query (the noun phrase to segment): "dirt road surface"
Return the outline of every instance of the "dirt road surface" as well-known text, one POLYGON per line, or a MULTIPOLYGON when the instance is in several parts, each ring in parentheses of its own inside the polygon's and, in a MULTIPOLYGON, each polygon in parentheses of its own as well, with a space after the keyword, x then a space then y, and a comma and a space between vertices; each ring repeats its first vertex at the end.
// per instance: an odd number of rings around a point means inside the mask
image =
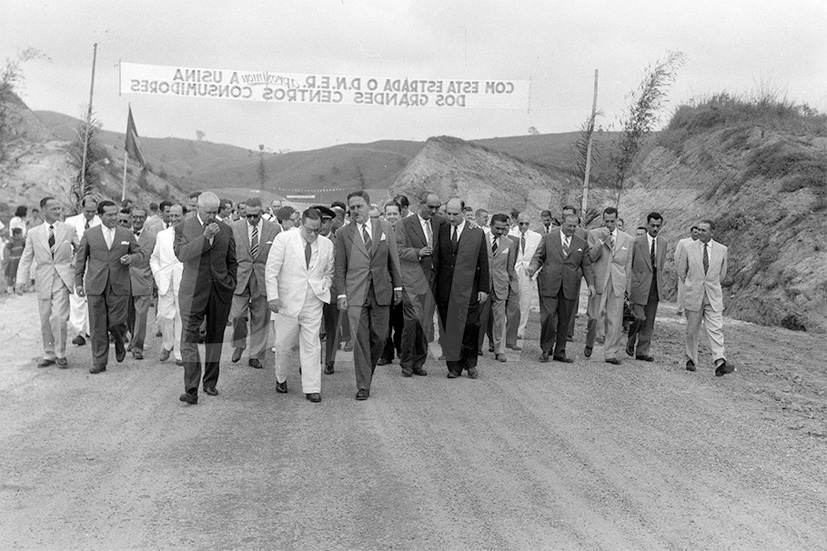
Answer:
POLYGON ((311 405, 301 393, 298 372, 288 378, 289 394, 276 395, 271 353, 264 371, 229 362, 230 347, 225 347, 218 397, 201 396, 197 407, 177 401, 183 386, 182 368, 158 362, 159 339, 151 338, 144 361, 111 362, 106 374, 89 375, 90 349, 70 345, 68 370, 34 367, 40 346, 35 296, 29 294, 0 302, 0 549, 629 549, 827 549, 827 349, 823 337, 726 320, 725 331, 730 360, 739 367, 734 375, 715 378, 707 349, 702 349, 703 366, 694 374, 682 369, 682 321, 668 305, 662 305, 651 364, 626 358, 620 367, 604 363, 600 346, 589 361, 582 356, 582 318, 569 351, 577 363, 537 363, 539 326, 534 315, 523 352, 508 352, 508 363, 495 363, 487 352, 480 362, 481 379, 446 379, 443 363, 429 359, 429 377, 402 378, 398 365, 378 367, 370 400, 357 403, 350 355, 340 356, 335 375, 323 376, 323 403, 311 405))

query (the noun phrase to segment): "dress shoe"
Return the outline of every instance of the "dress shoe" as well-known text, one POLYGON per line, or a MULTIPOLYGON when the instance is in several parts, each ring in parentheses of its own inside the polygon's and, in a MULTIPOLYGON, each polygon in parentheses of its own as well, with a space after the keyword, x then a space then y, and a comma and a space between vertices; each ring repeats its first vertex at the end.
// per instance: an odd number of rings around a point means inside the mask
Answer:
POLYGON ((696 367, 693 361, 694 360, 687 360, 686 365, 686 370, 692 372, 696 371, 696 367))
POLYGON ((65 369, 68 368, 68 362, 66 358, 65 357, 63 358, 58 358, 56 359, 57 367, 61 369, 65 369))
POLYGON ((162 363, 163 362, 169 359, 171 351, 166 349, 162 348, 162 353, 161 351, 159 359, 162 363))
POLYGON ((369 397, 369 391, 363 389, 359 389, 355 397, 356 400, 361 401, 367 400, 369 397))
POLYGON ((176 358, 175 363, 175 365, 178 366, 183 366, 184 364, 182 360, 177 360, 176 358))
POLYGON ((503 353, 499 354, 496 354, 495 359, 496 360, 503 363, 507 362, 507 360, 505 354, 501 354, 503 353))
POLYGON ((479 374, 476 368, 472 367, 468 369, 468 377, 472 379, 478 379, 479 375, 479 374))
POLYGON ((449 370, 447 376, 447 378, 451 379, 458 378, 459 376, 459 374, 453 371, 449 370))
POLYGON ((549 360, 549 354, 544 352, 543 352, 539 358, 538 361, 541 363, 547 363, 549 360))
POLYGON ((219 393, 215 387, 204 387, 203 389, 204 393, 210 396, 217 396, 220 394, 219 393))
POLYGON ((584 349, 584 354, 586 358, 589 358, 591 356, 593 348, 590 346, 586 346, 584 349))
POLYGON ((391 360, 390 360, 386 358, 381 358, 377 361, 377 365, 379 366, 383 366, 387 365, 391 363, 391 360))
POLYGON ((56 361, 55 359, 51 359, 43 358, 37 363, 37 367, 39 368, 43 368, 48 367, 52 365, 55 365, 56 361))
POLYGON ((286 381, 282 382, 276 382, 276 392, 279 393, 287 393, 288 391, 287 385, 286 381))
POLYGON ((552 360, 564 363, 574 363, 574 359, 570 358, 569 358, 564 354, 560 354, 562 355, 554 355, 552 360))
POLYGON ((261 369, 264 367, 263 366, 260 360, 256 358, 250 358, 248 361, 249 366, 256 369, 261 369))
POLYGON ((613 365, 621 365, 621 360, 617 358, 608 358, 604 360, 605 362, 613 365))
POLYGON ((335 365, 331 363, 327 363, 325 366, 324 371, 325 374, 333 374, 335 371, 334 366, 335 365))
POLYGON ((105 365, 101 366, 93 366, 93 367, 89 369, 89 373, 92 374, 96 374, 107 371, 106 370, 106 366, 105 365))
POLYGON ((635 355, 635 352, 634 347, 635 349, 634 342, 631 342, 631 341, 627 343, 625 350, 626 354, 631 357, 635 355))
POLYGON ((495 349, 493 345, 489 345, 488 352, 491 353, 495 352, 495 349))
POLYGON ((188 393, 184 393, 179 396, 179 400, 188 404, 193 405, 197 404, 198 400, 198 399, 197 395, 192 395, 188 393))
POLYGON ((403 369, 401 373, 403 377, 407 377, 408 378, 412 377, 413 373, 413 371, 408 371, 404 369, 403 369))
POLYGON ((133 351, 133 358, 136 360, 142 360, 144 359, 142 351, 134 350, 133 351))
POLYGON ((734 366, 726 362, 726 360, 724 360, 716 367, 715 374, 716 377, 720 377, 726 374, 731 374, 734 370, 734 366))
POLYGON ((199 333, 199 336, 197 340, 198 344, 204 344, 206 340, 206 334, 204 333, 199 333))
POLYGON ((72 344, 79 346, 82 346, 86 344, 86 342, 83 336, 79 335, 78 335, 72 340, 72 344))
POLYGON ((133 347, 131 343, 129 343, 126 348, 127 353, 128 352, 131 352, 133 349, 133 347))
POLYGON ((517 351, 521 351, 522 349, 523 348, 518 345, 514 344, 515 345, 507 345, 506 348, 512 350, 517 351))
POLYGON ((427 371, 422 368, 417 368, 412 371, 413 375, 422 376, 427 376, 427 371))
POLYGON ((126 355, 126 351, 122 342, 119 346, 117 342, 115 345, 115 358, 118 363, 122 363, 126 355))
POLYGON ((353 349, 353 345, 352 340, 347 340, 349 341, 346 341, 343 347, 343 351, 352 351, 353 349))
POLYGON ((306 395, 306 399, 310 401, 310 402, 317 403, 321 402, 321 398, 320 393, 307 393, 306 395))
POLYGON ((231 358, 231 362, 233 363, 237 363, 240 361, 244 349, 242 348, 234 348, 234 350, 231 358))
POLYGON ((637 360, 648 362, 652 362, 654 361, 654 357, 650 355, 638 355, 634 358, 637 360))
POLYGON ((482 350, 478 350, 478 356, 483 356, 484 354, 482 350))

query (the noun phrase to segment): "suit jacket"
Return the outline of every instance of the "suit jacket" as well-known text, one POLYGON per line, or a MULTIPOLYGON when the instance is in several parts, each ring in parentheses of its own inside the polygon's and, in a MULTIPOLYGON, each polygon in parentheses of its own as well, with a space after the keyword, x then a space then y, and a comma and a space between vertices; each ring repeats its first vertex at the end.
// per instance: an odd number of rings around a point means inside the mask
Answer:
POLYGON ((334 245, 328 238, 320 235, 316 240, 317 250, 312 253, 309 268, 305 258, 305 242, 300 231, 281 232, 276 236, 268 254, 265 273, 267 301, 280 299, 281 305, 279 313, 291 317, 298 317, 306 298, 308 284, 320 302, 330 303, 330 291, 334 270, 334 245))
MULTIPOLYGON (((518 247, 516 265, 517 270, 527 271, 529 267, 537 249, 539 246, 543 236, 532 230, 525 231, 525 251, 523 251, 521 246, 518 247)), ((509 232, 509 235, 516 237, 519 246, 522 235, 517 227, 509 232)))
POLYGON ((471 228, 466 224, 459 238, 456 251, 453 250, 451 239, 451 225, 447 223, 441 225, 439 234, 440 260, 437 270, 437 282, 436 293, 438 303, 452 307, 466 308, 477 301, 478 292, 490 293, 490 271, 488 265, 487 241, 484 232, 479 228, 471 228))
POLYGON ((680 259, 685 250, 686 246, 694 242, 691 237, 687 237, 679 240, 676 246, 674 253, 674 260, 676 270, 680 263, 680 259))
POLYGON ((493 236, 489 231, 485 236, 487 247, 491 289, 492 294, 499 300, 508 299, 509 291, 512 287, 519 292, 519 282, 514 267, 520 242, 512 236, 503 236, 499 239, 496 254, 492 250, 493 236))
POLYGON ((132 263, 129 268, 131 287, 131 294, 134 296, 145 296, 152 295, 154 284, 154 280, 150 264, 150 259, 154 249, 156 237, 154 231, 147 229, 145 225, 137 241, 140 248, 143 254, 141 260, 132 263))
POLYGON ((154 248, 150 258, 150 265, 159 295, 164 295, 168 293, 171 288, 177 294, 180 287, 183 269, 183 265, 176 257, 174 251, 175 228, 171 227, 161 231, 156 235, 154 248))
POLYGON ((45 223, 30 230, 27 234, 24 248, 17 272, 16 281, 28 281, 31 264, 35 263, 35 284, 39 299, 46 299, 51 298, 54 281, 58 277, 69 289, 69 293, 73 292, 74 286, 74 274, 72 265, 74 249, 78 247, 79 243, 74 228, 60 221, 56 221, 53 225, 55 242, 55 253, 53 258, 48 242, 48 230, 49 224, 45 223))
MULTIPOLYGON (((630 277, 626 278, 628 282, 627 289, 631 302, 635 304, 644 305, 648 303, 653 276, 653 269, 651 261, 651 252, 647 235, 635 237, 632 253, 632 265, 630 277)), ((663 271, 666 255, 667 242, 659 235, 656 239, 656 284, 659 297, 663 297, 664 286, 663 281, 663 271)))
POLYGON ((407 293, 417 295, 432 292, 436 277, 436 267, 438 263, 438 243, 439 229, 446 220, 440 216, 431 217, 431 224, 433 235, 434 249, 432 255, 420 259, 418 254, 419 250, 427 245, 427 240, 421 225, 419 216, 415 214, 401 219, 397 224, 396 233, 396 241, 400 262, 401 275, 404 288, 407 293))
MULTIPOLYGON (((78 242, 83 238, 85 231, 86 220, 82 212, 78 214, 65 218, 64 223, 74 228, 77 236, 78 242)), ((97 226, 101 224, 100 219, 96 214, 90 222, 90 228, 97 226)))
POLYGON ((235 291, 237 279, 237 266, 235 242, 231 228, 222 222, 217 222, 220 232, 214 236, 212 245, 204 235, 204 229, 196 214, 175 226, 174 251, 176 256, 183 264, 183 269, 181 287, 195 297, 209 296, 212 283, 216 286, 219 298, 225 302, 230 301, 235 291))
POLYGON ((683 307, 688 310, 696 311, 701 309, 705 293, 714 312, 719 312, 723 310, 723 296, 721 282, 725 279, 727 271, 727 247, 713 240, 709 241, 708 256, 708 271, 704 275, 703 260, 703 243, 700 239, 685 246, 678 269, 679 276, 684 282, 683 307))
POLYGON ((399 265, 395 234, 390 224, 381 220, 372 220, 371 251, 367 250, 361 235, 357 234, 359 226, 355 221, 336 231, 337 241, 335 253, 335 264, 334 281, 339 294, 347 296, 348 306, 360 306, 365 303, 370 281, 372 281, 377 304, 381 306, 392 304, 393 288, 402 288, 402 280, 399 265))
POLYGON ((236 256, 238 264, 237 279, 235 294, 240 295, 249 287, 252 298, 262 297, 266 295, 265 276, 265 269, 270 251, 275 238, 282 231, 280 226, 269 221, 262 219, 262 225, 259 236, 258 252, 254 259, 251 255, 251 246, 246 219, 241 219, 230 224, 236 245, 236 256))
POLYGON ((590 258, 592 262, 594 273, 594 278, 597 294, 602 294, 606 287, 610 273, 614 294, 623 297, 627 287, 627 279, 631 274, 632 250, 634 239, 631 235, 618 230, 614 250, 609 248, 608 243, 602 244, 600 240, 602 233, 600 227, 590 231, 588 241, 590 258))
POLYGON ((113 295, 130 295, 131 291, 130 274, 129 266, 120 263, 120 258, 128 254, 133 264, 143 259, 143 253, 136 240, 131 230, 116 225, 111 249, 108 249, 102 230, 104 226, 98 225, 87 230, 80 242, 75 259, 75 287, 84 286, 87 295, 102 295, 106 292, 107 284, 111 285, 113 295))
POLYGON ((537 279, 538 285, 538 291, 541 296, 556 297, 562 286, 564 298, 571 301, 576 300, 578 296, 580 279, 585 276, 588 285, 592 285, 594 281, 594 274, 587 241, 575 234, 571 238, 568 255, 564 255, 562 243, 561 231, 558 227, 556 230, 544 236, 541 244, 537 249, 530 265, 529 271, 541 270, 537 279))

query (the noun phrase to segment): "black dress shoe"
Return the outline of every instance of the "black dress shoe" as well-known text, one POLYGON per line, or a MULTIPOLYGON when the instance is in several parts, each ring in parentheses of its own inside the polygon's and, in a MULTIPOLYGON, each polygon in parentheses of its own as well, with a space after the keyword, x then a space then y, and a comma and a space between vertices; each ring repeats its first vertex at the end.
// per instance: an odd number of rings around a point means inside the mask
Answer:
POLYGON ((544 352, 543 352, 539 358, 538 361, 541 363, 547 363, 549 360, 549 354, 544 352))
POLYGON ((306 399, 310 401, 310 402, 317 403, 321 402, 321 398, 320 393, 307 393, 306 395, 306 399))
POLYGON ((256 369, 263 369, 263 365, 262 365, 260 360, 255 358, 250 358, 248 361, 249 366, 256 369))
POLYGON ((458 378, 459 376, 459 374, 453 371, 449 370, 447 376, 447 378, 451 379, 458 378))
POLYGON ((478 356, 483 356, 484 354, 482 350, 478 350, 478 356))
POLYGON ((652 362, 654 361, 654 357, 650 355, 638 355, 634 357, 636 358, 634 359, 647 362, 652 362))
POLYGON ((617 358, 607 358, 609 359, 605 359, 605 363, 608 363, 614 365, 621 365, 621 360, 617 358))
POLYGON ((332 374, 335 372, 334 365, 335 364, 329 363, 325 365, 324 372, 326 374, 332 374))
POLYGON ((574 359, 570 358, 563 354, 564 355, 557 355, 553 356, 553 360, 556 361, 566 363, 574 363, 574 359))
POLYGON ((363 389, 359 389, 355 397, 356 400, 360 401, 367 400, 369 397, 369 391, 363 389))
POLYGON ((182 360, 177 360, 176 358, 175 363, 175 365, 178 366, 182 366, 184 365, 182 360))
POLYGON ((496 354, 495 359, 496 360, 500 362, 507 362, 507 359, 505 355, 505 354, 500 353, 502 354, 496 354))
POLYGON ((686 365, 686 370, 692 372, 696 371, 696 367, 693 361, 691 360, 687 360, 686 365))
POLYGON ((353 351, 353 344, 351 340, 347 340, 349 341, 346 341, 342 349, 344 350, 342 351, 353 351))
POLYGON ((124 360, 126 355, 126 351, 122 342, 119 346, 116 342, 115 345, 115 357, 117 362, 120 363, 124 360))
POLYGON ((718 365, 715 371, 715 376, 718 377, 731 373, 735 370, 733 365, 727 363, 725 359, 721 364, 718 365))
POLYGON ((469 378, 474 379, 478 379, 479 375, 479 374, 476 368, 472 367, 467 369, 469 378))
POLYGON ((58 368, 63 369, 67 369, 68 367, 68 362, 66 358, 57 358, 56 361, 58 368))
POLYGON ((55 365, 56 361, 55 359, 47 359, 45 358, 40 360, 37 364, 38 369, 39 368, 43 368, 48 367, 52 365, 55 365))
POLYGON ((233 363, 237 363, 240 361, 244 349, 240 348, 234 348, 234 350, 231 358, 231 362, 233 363))
POLYGON ((86 344, 86 342, 83 336, 79 335, 78 335, 72 340, 72 344, 79 346, 82 346, 86 344))
POLYGON ((387 365, 391 363, 391 360, 390 360, 386 358, 381 358, 377 361, 377 365, 379 366, 383 366, 387 365))
POLYGON ((413 375, 422 376, 427 376, 427 371, 422 368, 417 368, 412 371, 413 375))
POLYGON ((127 353, 128 352, 131 352, 133 349, 133 347, 131 343, 129 343, 126 348, 127 353))
POLYGON ((633 342, 628 342, 625 349, 626 354, 631 357, 635 355, 635 351, 634 349, 635 347, 633 342))
POLYGON ((96 374, 107 371, 106 370, 106 366, 105 365, 101 366, 93 366, 93 367, 89 369, 89 373, 92 374, 96 374))
POLYGON ((204 393, 210 396, 217 396, 220 394, 219 393, 215 387, 204 387, 203 392, 204 390, 204 393))
POLYGON ((413 373, 413 371, 408 371, 404 369, 403 369, 401 373, 403 377, 407 377, 408 378, 412 377, 413 373))
POLYGON ((188 404, 193 405, 197 404, 198 400, 198 399, 197 395, 192 395, 188 393, 184 393, 179 396, 179 400, 188 404))
POLYGON ((591 356, 593 348, 590 346, 586 346, 584 349, 584 354, 586 358, 589 358, 591 356))
POLYGON ((276 382, 276 392, 279 393, 287 393, 288 391, 287 385, 286 381, 282 382, 276 382))
POLYGON ((133 358, 136 360, 142 360, 144 359, 142 351, 134 350, 133 351, 133 358))

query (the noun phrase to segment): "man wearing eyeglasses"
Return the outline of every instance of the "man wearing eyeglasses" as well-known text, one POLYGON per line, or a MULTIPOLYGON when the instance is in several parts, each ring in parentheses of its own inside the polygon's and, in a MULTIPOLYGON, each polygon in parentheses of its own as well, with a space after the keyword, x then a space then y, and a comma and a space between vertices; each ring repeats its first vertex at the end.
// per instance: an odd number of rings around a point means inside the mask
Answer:
POLYGON ((541 242, 542 236, 529 228, 531 221, 530 216, 524 212, 517 215, 517 227, 508 233, 519 241, 515 270, 518 276, 520 293, 519 300, 519 315, 515 315, 513 308, 509 313, 508 326, 506 338, 506 347, 515 350, 521 349, 516 343, 516 338, 524 338, 532 298, 537 296, 536 277, 529 276, 529 267, 536 251, 541 242))
POLYGON ((250 347, 248 357, 248 366, 261 370, 266 350, 269 316, 267 301, 265 279, 265 268, 270 249, 275 238, 282 230, 275 223, 262 219, 262 203, 258 197, 249 198, 245 207, 245 218, 232 223, 233 236, 236 243, 236 256, 238 263, 238 280, 233 298, 230 317, 233 327, 233 345, 234 349, 231 360, 234 364, 239 362, 246 347, 249 325, 250 347))

